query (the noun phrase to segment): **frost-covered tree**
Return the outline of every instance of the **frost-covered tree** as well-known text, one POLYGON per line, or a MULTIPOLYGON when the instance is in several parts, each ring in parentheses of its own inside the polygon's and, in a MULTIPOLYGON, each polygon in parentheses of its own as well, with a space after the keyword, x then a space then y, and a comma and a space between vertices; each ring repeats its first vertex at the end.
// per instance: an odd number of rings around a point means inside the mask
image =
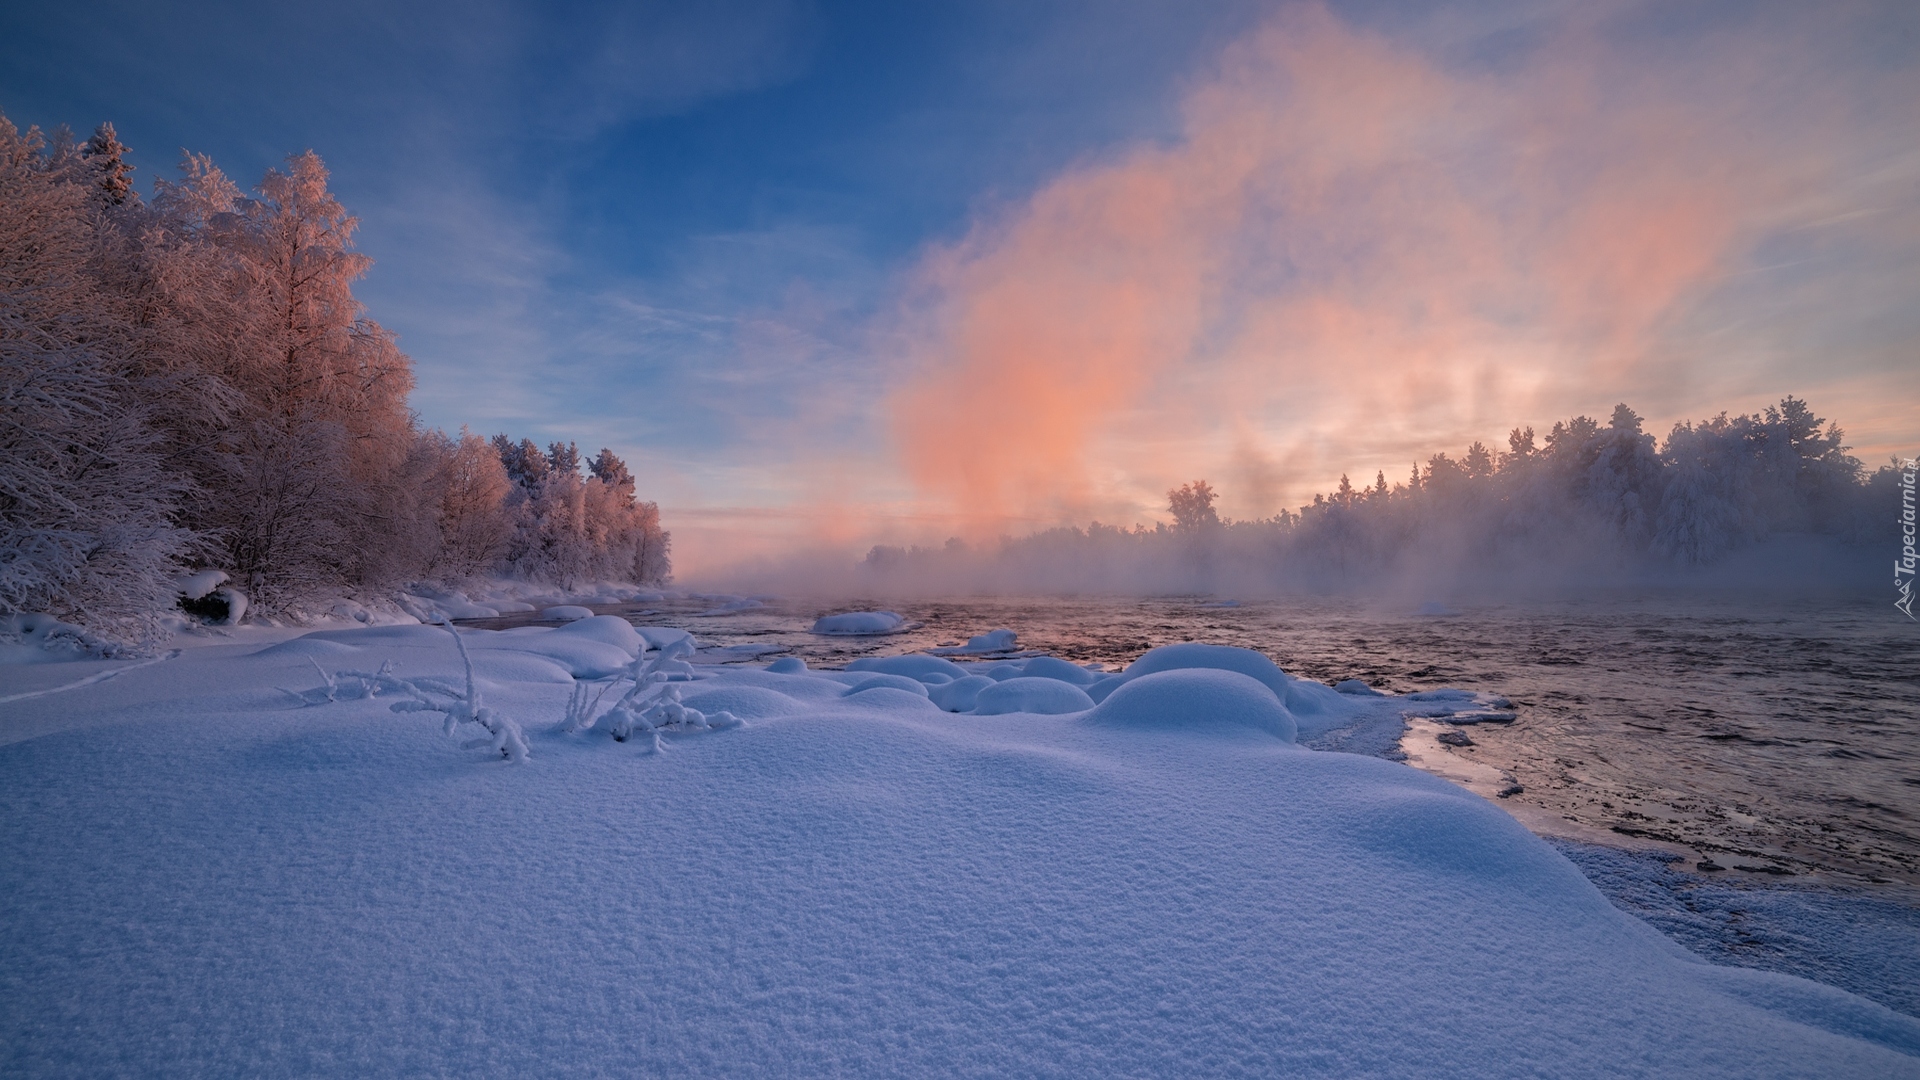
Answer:
POLYGON ((119 140, 113 124, 106 122, 97 127, 81 153, 93 178, 94 186, 107 204, 117 207, 139 201, 130 178, 134 168, 125 161, 128 150, 119 140))
POLYGON ((138 312, 104 286, 113 230, 87 186, 74 180, 68 154, 49 153, 37 129, 24 133, 0 116, 0 612, 46 611, 120 637, 145 638, 172 599, 171 580, 200 544, 197 534, 174 523, 171 512, 191 482, 167 470, 148 389, 141 375, 138 312))
POLYGON ((379 591, 423 577, 450 581, 506 569, 558 581, 667 577, 667 540, 654 505, 635 501, 633 476, 609 450, 583 465, 576 444, 499 443, 418 431, 406 404, 413 373, 392 335, 366 316, 352 289, 371 263, 352 243, 357 223, 330 191, 325 166, 312 152, 293 156, 247 194, 205 156, 184 153, 178 178, 157 180, 149 203, 132 187, 130 153, 109 123, 82 144, 67 130, 21 133, 0 117, 0 537, 0 611, 46 610, 100 631, 145 634, 174 603, 173 581, 182 569, 223 569, 251 596, 253 611, 298 615, 304 602, 338 592, 379 591))
POLYGON ((239 397, 239 407, 217 428, 202 455, 209 498, 194 508, 199 522, 224 538, 229 569, 263 611, 282 610, 321 590, 373 584, 402 570, 400 524, 414 520, 417 477, 406 468, 415 437, 405 398, 412 385, 411 365, 385 330, 366 318, 351 289, 371 262, 350 244, 357 222, 328 190, 326 169, 310 152, 289 158, 287 171, 269 170, 255 197, 244 196, 206 158, 187 156, 180 181, 160 185, 155 202, 163 242, 155 256, 157 280, 193 315, 190 348, 239 397))
POLYGON ((435 576, 455 582, 492 572, 506 554, 514 527, 506 505, 513 484, 492 445, 463 429, 457 442, 437 431, 427 433, 421 440, 437 458, 431 486, 436 506, 439 544, 428 570, 435 576))
POLYGON ((576 443, 553 442, 543 455, 529 439, 516 442, 500 434, 491 443, 505 474, 514 481, 506 502, 516 524, 505 561, 516 575, 569 587, 591 580, 630 580, 659 585, 670 579, 670 537, 660 528, 657 504, 637 501, 635 480, 625 463, 605 447, 587 463, 587 476, 580 475, 582 457, 576 443))

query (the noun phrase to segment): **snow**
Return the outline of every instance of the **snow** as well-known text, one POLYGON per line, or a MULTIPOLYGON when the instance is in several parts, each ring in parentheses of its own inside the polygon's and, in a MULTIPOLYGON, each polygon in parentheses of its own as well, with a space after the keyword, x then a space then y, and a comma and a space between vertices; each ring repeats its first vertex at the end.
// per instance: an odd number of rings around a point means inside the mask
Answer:
POLYGON ((180 595, 191 600, 201 599, 212 593, 216 587, 228 582, 228 575, 225 571, 210 569, 182 576, 176 580, 175 585, 180 595))
POLYGON ((591 618, 595 614, 590 608, 577 605, 557 605, 542 609, 540 614, 543 619, 551 621, 570 621, 591 618))
POLYGON ((0 664, 44 664, 112 654, 111 645, 78 626, 45 614, 26 613, 0 617, 0 664))
POLYGON ((1086 712, 1095 705, 1084 691, 1075 685, 1048 678, 1022 676, 997 682, 980 690, 976 696, 973 712, 979 715, 996 715, 1012 713, 1054 714, 1086 712))
POLYGON ((928 656, 830 673, 787 659, 766 667, 686 667, 697 644, 685 634, 595 620, 506 632, 399 626, 328 630, 279 642, 218 640, 84 686, 41 665, 0 668, 0 690, 61 689, 8 704, 0 735, 0 1071, 9 1075, 943 1075, 1801 1076, 1920 1077, 1920 1021, 1842 990, 1788 975, 1708 964, 1612 904, 1565 857, 1480 796, 1394 762, 1308 750, 1294 740, 1338 710, 1349 724, 1419 710, 1487 710, 1483 696, 1343 695, 1236 650, 1176 645, 1105 678, 1065 662, 1011 664, 1004 679, 928 656), (527 753, 502 736, 461 744, 453 710, 513 723, 527 753), (611 673, 569 673, 594 649, 611 673), (391 710, 425 695, 436 715, 391 710), (1001 714, 989 694, 1037 707, 1001 714), (941 711, 971 692, 968 716, 941 711))
POLYGON ((1226 669, 1197 667, 1159 670, 1119 686, 1087 714, 1087 722, 1101 726, 1142 731, 1175 732, 1220 738, 1252 733, 1293 746, 1297 733, 1296 722, 1270 688, 1250 676, 1226 669))
POLYGON ((905 676, 929 683, 950 681, 964 677, 968 674, 967 668, 939 657, 920 654, 909 654, 896 656, 859 658, 848 663, 845 670, 850 672, 873 671, 905 676))
POLYGON ((996 681, 980 675, 967 675, 958 679, 935 686, 929 686, 929 697, 938 707, 949 712, 972 712, 977 705, 980 693, 985 689, 996 685, 996 681))
POLYGON ((822 635, 874 635, 896 633, 908 627, 908 620, 897 613, 889 611, 862 611, 828 615, 817 619, 810 629, 812 633, 822 635))

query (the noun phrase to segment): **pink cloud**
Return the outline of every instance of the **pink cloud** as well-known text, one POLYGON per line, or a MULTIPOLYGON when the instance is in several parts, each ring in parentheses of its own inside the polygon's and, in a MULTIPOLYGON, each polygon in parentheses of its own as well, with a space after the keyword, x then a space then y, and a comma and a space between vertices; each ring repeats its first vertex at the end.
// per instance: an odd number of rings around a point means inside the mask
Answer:
MULTIPOLYGON (((1341 472, 1384 467, 1397 480, 1413 457, 1503 433, 1508 424, 1606 408, 1623 397, 1655 415, 1736 386, 1739 357, 1707 355, 1680 328, 1773 229, 1835 209, 1821 200, 1837 166, 1871 132, 1846 111, 1858 90, 1824 80, 1801 27, 1705 36, 1687 65, 1652 61, 1610 39, 1605 25, 1568 25, 1511 71, 1462 70, 1309 5, 1294 7, 1229 49, 1185 94, 1183 136, 1169 145, 1139 145, 1071 170, 923 261, 899 333, 912 344, 887 407, 902 466, 920 494, 921 510, 988 532, 1008 523, 1145 517, 1168 486, 1197 475, 1248 477, 1224 493, 1226 510, 1242 516, 1268 513, 1341 472)), ((1806 381, 1742 393, 1810 392, 1806 381)))

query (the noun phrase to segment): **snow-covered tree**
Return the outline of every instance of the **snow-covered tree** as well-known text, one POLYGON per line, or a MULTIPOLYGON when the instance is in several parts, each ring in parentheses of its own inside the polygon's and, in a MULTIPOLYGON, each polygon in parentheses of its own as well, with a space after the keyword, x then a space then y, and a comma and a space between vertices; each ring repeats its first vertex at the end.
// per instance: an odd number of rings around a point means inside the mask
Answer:
POLYGON ((94 185, 106 203, 116 207, 139 201, 130 178, 134 168, 125 161, 128 150, 119 140, 114 126, 108 122, 100 124, 86 144, 82 154, 90 171, 94 174, 94 185))
POLYGON ((121 638, 145 638, 173 599, 172 581, 201 538, 172 520, 172 511, 191 484, 166 468, 151 399, 141 382, 137 310, 102 284, 113 229, 86 186, 75 181, 66 161, 49 154, 37 129, 24 133, 0 116, 0 612, 45 611, 121 638))
POLYGON ((245 197, 206 158, 187 156, 181 181, 161 184, 156 197, 155 276, 166 296, 191 314, 188 349, 239 396, 239 408, 214 430, 200 457, 209 497, 194 508, 199 521, 225 538, 227 567, 264 611, 281 610, 322 589, 377 583, 407 563, 397 526, 412 519, 418 478, 405 468, 416 437, 405 400, 413 382, 409 363, 386 331, 367 318, 350 290, 371 262, 350 245, 357 223, 327 189, 327 170, 310 151, 290 158, 287 171, 269 170, 256 197, 245 197))
POLYGON ((430 564, 428 573, 446 580, 458 581, 493 571, 506 554, 514 526, 506 504, 513 486, 497 454, 487 441, 463 429, 457 442, 437 430, 424 434, 421 441, 436 458, 431 487, 437 517, 438 547, 430 564))

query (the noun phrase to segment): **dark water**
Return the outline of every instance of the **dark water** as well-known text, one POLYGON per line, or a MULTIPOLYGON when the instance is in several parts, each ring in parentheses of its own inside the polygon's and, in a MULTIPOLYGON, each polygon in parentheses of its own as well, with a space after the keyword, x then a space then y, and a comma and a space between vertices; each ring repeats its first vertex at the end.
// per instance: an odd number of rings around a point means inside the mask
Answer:
POLYGON ((1220 607, 1198 598, 965 598, 906 602, 774 602, 764 609, 703 618, 714 601, 677 599, 641 610, 608 608, 639 623, 687 627, 703 644, 805 658, 813 667, 949 644, 1000 626, 1018 631, 1020 647, 1120 667, 1156 644, 1199 640, 1258 649, 1295 675, 1331 682, 1354 677, 1396 692, 1452 685, 1500 693, 1519 706, 1515 723, 1472 729, 1474 759, 1509 773, 1526 789, 1513 802, 1618 839, 1679 845, 1711 864, 1861 884, 1920 887, 1920 629, 1880 604, 1634 599, 1472 608, 1445 615, 1422 615, 1325 600, 1287 600, 1220 607), (906 633, 870 638, 823 638, 806 632, 820 613, 888 608, 924 624, 906 633))

